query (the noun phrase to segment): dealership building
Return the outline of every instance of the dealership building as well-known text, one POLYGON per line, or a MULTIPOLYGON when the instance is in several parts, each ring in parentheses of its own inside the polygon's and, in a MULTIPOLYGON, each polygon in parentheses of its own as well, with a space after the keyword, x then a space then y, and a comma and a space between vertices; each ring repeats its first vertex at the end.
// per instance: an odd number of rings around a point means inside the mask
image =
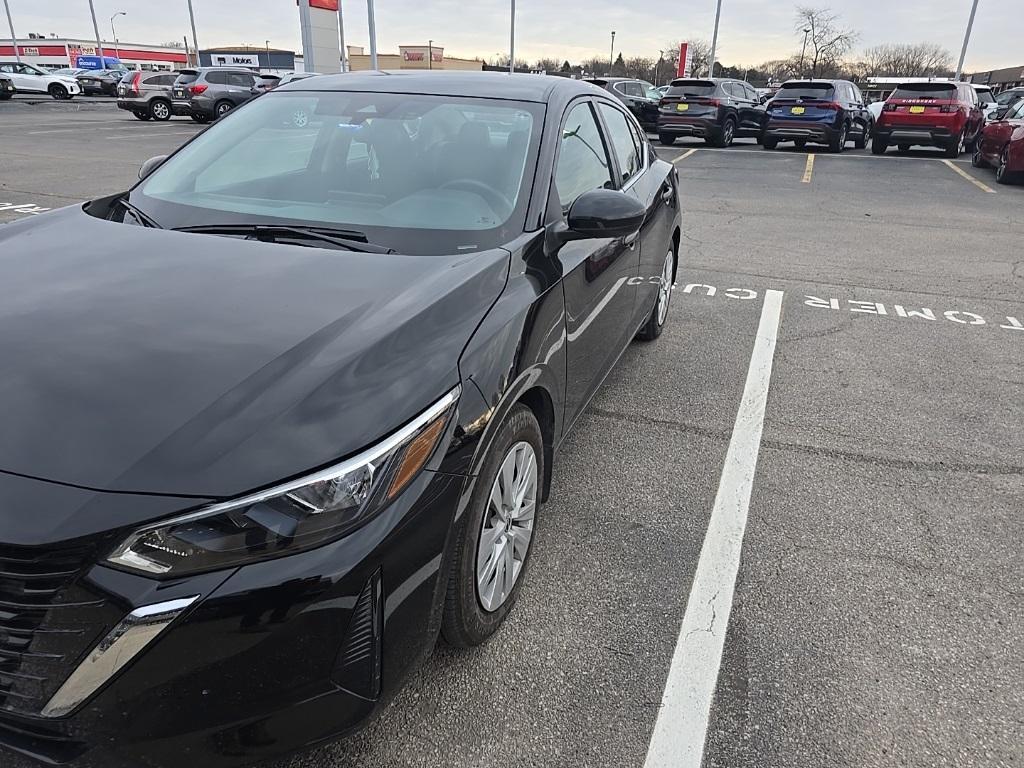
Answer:
MULTIPOLYGON (((72 38, 28 38, 17 40, 18 52, 23 62, 47 69, 55 69, 76 66, 78 57, 82 55, 91 56, 99 55, 95 39, 91 40, 72 38)), ((188 63, 188 55, 183 47, 179 48, 118 42, 103 45, 103 52, 106 57, 117 57, 129 69, 169 71, 183 67, 188 63)), ((15 48, 9 41, 2 41, 0 45, 0 59, 10 60, 15 58, 15 48)))
POLYGON ((1010 88, 1024 86, 1024 66, 1012 67, 971 74, 966 78, 969 82, 988 85, 996 93, 1010 88))

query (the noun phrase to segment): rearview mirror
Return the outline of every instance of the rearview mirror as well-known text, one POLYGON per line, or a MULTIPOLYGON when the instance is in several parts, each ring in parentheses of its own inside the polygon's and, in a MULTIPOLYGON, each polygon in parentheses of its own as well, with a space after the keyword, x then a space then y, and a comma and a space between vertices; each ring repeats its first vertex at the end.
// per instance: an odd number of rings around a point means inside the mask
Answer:
POLYGON ((168 155, 161 155, 152 157, 143 163, 138 174, 140 180, 144 180, 146 178, 167 159, 168 155))
POLYGON ((622 191, 602 189, 596 189, 581 195, 571 206, 568 216, 568 230, 565 234, 565 239, 615 238, 626 237, 636 233, 642 225, 646 215, 646 209, 636 198, 622 191))

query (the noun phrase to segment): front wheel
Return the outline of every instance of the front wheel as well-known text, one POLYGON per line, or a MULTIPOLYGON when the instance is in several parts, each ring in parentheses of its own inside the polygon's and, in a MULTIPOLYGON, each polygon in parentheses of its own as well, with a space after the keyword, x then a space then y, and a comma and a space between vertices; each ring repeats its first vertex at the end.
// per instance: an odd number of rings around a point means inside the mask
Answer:
POLYGON ((216 104, 215 109, 215 115, 218 120, 220 118, 229 112, 233 107, 233 103, 226 101, 221 101, 216 104))
POLYGON ((497 631, 517 599, 527 567, 534 536, 544 474, 544 451, 539 423, 531 410, 521 403, 513 407, 498 431, 485 457, 455 545, 456 551, 449 576, 441 632, 446 642, 458 648, 480 645, 497 631))
POLYGON ((662 145, 666 146, 670 146, 674 145, 676 138, 674 135, 663 133, 658 134, 659 141, 662 145))
POLYGON ((884 155, 888 147, 887 142, 882 139, 876 137, 871 140, 871 150, 873 155, 884 155))
POLYGON ((49 95, 55 100, 67 100, 71 98, 69 92, 64 86, 55 83, 49 86, 48 91, 49 95))
POLYGON ((673 289, 675 272, 675 250, 671 249, 666 256, 659 281, 657 301, 645 324, 637 334, 637 338, 644 341, 652 341, 658 338, 661 334, 666 321, 673 289))

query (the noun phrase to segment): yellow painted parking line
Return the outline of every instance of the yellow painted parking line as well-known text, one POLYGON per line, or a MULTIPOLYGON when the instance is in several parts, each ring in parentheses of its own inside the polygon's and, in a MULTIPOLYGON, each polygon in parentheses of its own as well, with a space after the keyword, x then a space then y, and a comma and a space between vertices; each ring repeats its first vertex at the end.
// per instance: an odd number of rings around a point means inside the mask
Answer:
POLYGON ((691 156, 697 152, 697 148, 692 148, 685 153, 678 157, 673 160, 673 164, 678 164, 687 158, 691 156))
POLYGON ((802 179, 802 183, 810 183, 812 178, 815 155, 813 154, 808 154, 807 156, 805 168, 802 179))
POLYGON ((949 160, 940 161, 959 175, 986 193, 996 193, 996 191, 956 166, 949 160))

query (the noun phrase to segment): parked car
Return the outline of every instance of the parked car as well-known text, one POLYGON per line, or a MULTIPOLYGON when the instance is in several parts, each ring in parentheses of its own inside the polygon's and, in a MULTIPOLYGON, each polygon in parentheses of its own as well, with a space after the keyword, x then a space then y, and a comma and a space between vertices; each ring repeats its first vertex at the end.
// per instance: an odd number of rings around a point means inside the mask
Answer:
POLYGON ((987 123, 984 127, 975 145, 972 157, 972 164, 976 167, 996 167, 996 181, 1003 184, 1024 181, 1024 99, 1016 101, 1004 118, 987 123))
POLYGON ((760 137, 766 120, 765 107, 753 86, 743 81, 727 78, 684 78, 674 80, 660 103, 657 130, 660 142, 664 145, 672 145, 679 136, 701 137, 709 144, 719 147, 728 147, 736 137, 760 137))
POLYGON ((762 142, 765 149, 775 149, 780 141, 793 141, 798 148, 810 143, 827 145, 832 152, 842 152, 850 139, 859 150, 865 148, 870 138, 874 121, 858 86, 846 80, 792 80, 783 83, 777 93, 767 104, 767 119, 762 142))
POLYGON ((16 89, 10 76, 0 74, 0 100, 8 100, 16 93, 16 89))
POLYGON ((6 366, 0 481, 0 600, 16 624, 19 651, 5 658, 0 743, 54 765, 73 757, 83 765, 216 766, 263 760, 349 733, 384 708, 441 635, 454 646, 476 646, 498 631, 515 603, 539 538, 557 450, 629 343, 660 336, 668 315, 681 234, 677 171, 655 154, 632 114, 610 95, 571 79, 523 75, 404 72, 323 76, 264 94, 172 153, 146 162, 132 190, 0 227, 0 282, 16 302, 0 303, 0 346, 6 366), (302 142, 290 140, 287 119, 301 107, 308 115, 302 142), (89 376, 67 375, 84 364, 89 376))
POLYGON ((46 70, 53 74, 75 77, 80 74, 91 70, 80 68, 71 68, 63 67, 65 68, 50 69, 46 70))
POLYGON ((181 69, 172 87, 172 112, 176 115, 189 115, 195 122, 204 123, 219 118, 232 109, 243 104, 261 93, 256 87, 257 77, 251 70, 220 67, 181 69))
POLYGON ((128 70, 118 69, 108 69, 106 70, 87 70, 80 73, 75 76, 81 87, 84 95, 116 95, 117 86, 128 70))
POLYGON ((610 92, 627 106, 637 119, 645 130, 656 130, 658 119, 658 104, 662 95, 649 82, 632 78, 615 77, 588 78, 585 81, 610 92))
POLYGON ((178 75, 172 72, 152 72, 134 71, 125 75, 117 86, 117 106, 121 109, 130 111, 140 120, 154 119, 158 121, 168 121, 172 114, 172 102, 171 89, 178 75))
POLYGON ((928 81, 901 83, 887 99, 873 134, 872 152, 877 155, 884 154, 888 147, 895 144, 900 152, 906 152, 913 146, 933 146, 943 149, 947 157, 954 158, 973 145, 985 123, 985 119, 975 91, 969 83, 928 81))
POLYGON ((270 91, 280 85, 281 77, 277 75, 269 74, 258 74, 256 77, 256 89, 263 93, 270 91))
POLYGON ((292 82, 302 80, 320 75, 320 73, 314 72, 293 72, 283 75, 277 86, 282 86, 292 82))
POLYGON ((81 87, 74 77, 52 74, 30 64, 20 63, 13 61, 0 61, 0 74, 4 74, 10 78, 18 92, 29 93, 46 93, 56 100, 63 100, 70 99, 81 93, 81 87))
POLYGON ((654 89, 662 96, 665 95, 671 86, 669 84, 665 84, 667 85, 658 86, 654 89))
POLYGON ((998 110, 999 105, 990 87, 986 85, 972 84, 974 90, 978 99, 979 105, 986 120, 994 119, 998 110))
POLYGON ((1010 109, 1019 101, 1024 99, 1024 87, 1018 87, 1002 91, 996 95, 997 109, 995 117, 999 118, 1008 113, 1010 109))

